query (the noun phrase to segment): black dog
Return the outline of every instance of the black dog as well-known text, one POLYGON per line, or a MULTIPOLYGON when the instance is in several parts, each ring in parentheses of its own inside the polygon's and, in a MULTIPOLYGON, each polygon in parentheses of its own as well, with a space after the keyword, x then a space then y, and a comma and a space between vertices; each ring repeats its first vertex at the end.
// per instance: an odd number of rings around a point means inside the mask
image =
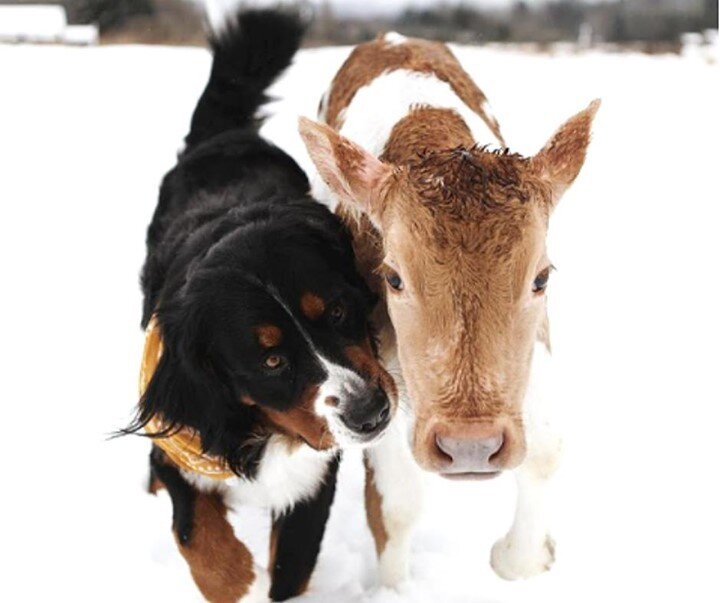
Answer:
POLYGON ((144 296, 143 326, 162 343, 162 353, 153 366, 131 431, 146 429, 155 440, 151 456, 152 488, 166 487, 173 500, 175 538, 203 595, 210 600, 281 600, 302 593, 314 568, 334 492, 339 448, 346 444, 374 441, 388 425, 394 406, 394 383, 377 362, 367 319, 375 301, 355 267, 350 239, 337 217, 309 197, 307 177, 288 155, 259 137, 255 112, 266 100, 265 89, 290 62, 300 42, 304 28, 296 16, 271 11, 242 12, 210 41, 215 55, 210 78, 195 110, 184 150, 162 183, 159 202, 147 235, 147 258, 142 277, 144 296), (273 510, 270 583, 243 544, 236 540, 224 514, 233 501, 267 506, 273 510), (216 463, 229 472, 216 479, 170 452, 198 440, 197 458, 216 463))

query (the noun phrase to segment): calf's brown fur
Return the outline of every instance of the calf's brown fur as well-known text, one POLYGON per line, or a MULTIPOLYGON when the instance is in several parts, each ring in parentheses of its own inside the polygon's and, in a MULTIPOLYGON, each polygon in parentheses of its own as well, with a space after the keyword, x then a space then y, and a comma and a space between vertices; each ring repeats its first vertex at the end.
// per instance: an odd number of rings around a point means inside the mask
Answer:
MULTIPOLYGON (((403 378, 397 383, 412 417, 408 436, 414 460, 424 469, 452 477, 475 477, 518 468, 518 516, 511 532, 493 549, 493 566, 502 577, 526 577, 550 567, 554 550, 539 511, 532 517, 520 516, 535 507, 541 510, 540 487, 549 475, 534 469, 557 455, 556 439, 531 436, 524 406, 536 341, 550 350, 545 291, 550 265, 545 243, 550 215, 563 194, 576 178, 584 162, 599 100, 566 121, 535 156, 525 157, 509 152, 485 97, 448 48, 439 43, 405 38, 394 34, 357 47, 338 72, 321 104, 321 124, 301 117, 300 133, 325 185, 326 200, 337 202, 337 211, 352 230, 358 268, 385 303, 374 315, 382 359, 403 378), (454 450, 489 450, 487 442, 500 442, 499 447, 476 463, 479 469, 463 474, 472 457, 458 464, 454 450)), ((404 465, 403 438, 397 435, 368 453, 367 514, 380 554, 382 581, 393 585, 407 575, 408 527, 418 506, 408 482, 413 468, 404 465)))
POLYGON ((496 121, 485 111, 486 98, 444 45, 418 40, 390 45, 380 39, 357 48, 339 71, 329 91, 325 126, 301 118, 301 133, 320 174, 338 200, 338 210, 352 228, 359 267, 386 301, 391 328, 397 341, 399 361, 417 422, 412 439, 415 458, 424 467, 441 473, 447 459, 434 443, 438 434, 447 433, 467 437, 475 430, 501 433, 505 444, 493 460, 499 469, 516 468, 526 455, 521 405, 527 385, 534 341, 547 339, 545 301, 532 297, 533 280, 550 265, 544 242, 550 214, 563 192, 576 178, 586 154, 592 120, 600 103, 596 102, 563 125, 535 157, 525 157, 502 150, 489 151, 486 144, 502 142, 496 121), (409 107, 406 116, 394 124, 378 158, 332 129, 343 125, 342 117, 358 90, 380 75, 398 69, 425 72, 448 84, 496 135, 496 141, 474 141, 469 127, 455 109, 420 104, 409 107), (400 274, 405 289, 398 293, 383 285, 380 277, 389 273, 400 274))

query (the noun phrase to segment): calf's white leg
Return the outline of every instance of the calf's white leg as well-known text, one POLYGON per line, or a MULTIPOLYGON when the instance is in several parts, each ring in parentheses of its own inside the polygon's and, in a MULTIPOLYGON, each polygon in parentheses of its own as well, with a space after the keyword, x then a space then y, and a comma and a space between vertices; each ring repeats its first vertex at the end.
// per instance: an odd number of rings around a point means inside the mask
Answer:
POLYGON ((504 579, 511 580, 529 578, 550 569, 555 559, 555 545, 548 532, 548 517, 547 500, 548 475, 544 475, 535 467, 520 467, 516 472, 517 494, 517 504, 514 522, 507 535, 494 544, 491 555, 491 564, 496 573, 504 579))
POLYGON ((491 551, 491 566, 500 577, 509 580, 528 578, 549 570, 555 560, 555 544, 549 534, 549 522, 548 493, 549 483, 559 464, 562 445, 560 437, 551 425, 550 418, 552 413, 549 403, 548 379, 549 367, 547 363, 550 355, 545 348, 536 349, 530 388, 526 399, 525 418, 527 443, 528 447, 526 459, 515 471, 517 498, 514 522, 506 536, 496 542, 491 551))

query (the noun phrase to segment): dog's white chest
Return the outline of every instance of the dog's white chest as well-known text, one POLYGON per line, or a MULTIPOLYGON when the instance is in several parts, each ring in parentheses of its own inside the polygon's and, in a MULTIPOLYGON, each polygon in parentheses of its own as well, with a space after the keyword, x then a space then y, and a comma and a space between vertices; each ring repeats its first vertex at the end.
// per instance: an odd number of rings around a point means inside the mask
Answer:
POLYGON ((251 480, 238 477, 226 480, 220 484, 215 480, 183 472, 188 481, 203 490, 221 490, 228 505, 250 505, 270 509, 278 512, 289 508, 298 502, 312 497, 320 486, 326 473, 328 465, 333 456, 333 451, 317 451, 306 445, 288 446, 287 441, 280 436, 272 436, 268 443, 255 479, 251 480))

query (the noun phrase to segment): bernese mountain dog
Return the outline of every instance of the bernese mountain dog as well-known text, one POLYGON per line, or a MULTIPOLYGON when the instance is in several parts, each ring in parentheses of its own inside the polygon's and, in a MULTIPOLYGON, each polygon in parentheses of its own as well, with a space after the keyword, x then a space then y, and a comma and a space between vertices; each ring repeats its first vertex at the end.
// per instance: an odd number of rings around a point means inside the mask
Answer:
POLYGON ((127 431, 144 432, 152 438, 150 491, 166 488, 173 502, 173 535, 203 596, 212 601, 284 600, 304 591, 314 568, 334 494, 340 451, 345 445, 366 445, 381 437, 395 411, 395 384, 378 362, 368 318, 376 300, 357 271, 349 234, 336 216, 309 196, 309 180, 292 158, 260 136, 256 111, 268 99, 265 90, 289 64, 301 41, 304 25, 297 15, 267 9, 238 12, 209 40, 214 54, 209 81, 192 116, 191 127, 175 167, 165 176, 147 237, 147 258, 142 274, 146 344, 137 417, 127 431), (265 506, 273 512, 269 569, 259 568, 247 547, 235 537, 226 513, 235 503, 265 506))

